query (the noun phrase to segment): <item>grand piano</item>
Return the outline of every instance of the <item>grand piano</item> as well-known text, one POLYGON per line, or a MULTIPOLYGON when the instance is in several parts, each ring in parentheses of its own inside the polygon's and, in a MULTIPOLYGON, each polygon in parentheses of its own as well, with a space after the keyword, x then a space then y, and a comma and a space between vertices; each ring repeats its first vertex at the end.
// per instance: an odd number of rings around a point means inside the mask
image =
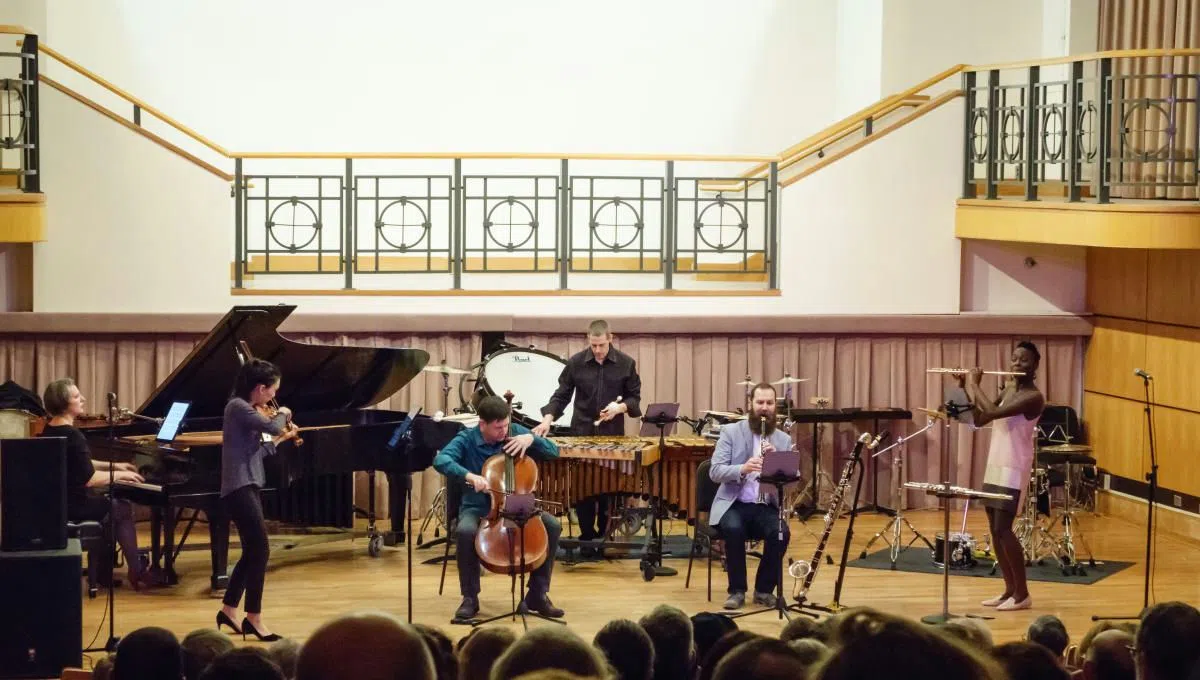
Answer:
POLYGON ((322 345, 295 342, 280 335, 277 329, 296 306, 235 306, 131 415, 132 422, 87 431, 93 456, 103 460, 134 461, 147 483, 115 485, 114 495, 152 508, 151 566, 168 585, 178 582, 173 563, 203 512, 209 529, 213 590, 223 589, 227 582, 229 522, 219 507, 222 415, 246 352, 279 365, 283 377, 275 400, 293 410, 293 420, 301 429, 302 445, 290 440, 278 446, 277 455, 266 458, 267 483, 263 509, 267 518, 288 526, 352 529, 357 513, 368 516, 368 553, 377 555, 384 536, 375 530, 374 484, 370 485, 368 508, 360 511, 353 503, 355 471, 384 472, 390 481, 394 530, 403 516, 409 474, 429 467, 435 454, 463 427, 458 422, 434 420, 424 415, 365 408, 383 401, 409 383, 430 360, 424 350, 322 345), (155 441, 159 423, 175 401, 191 403, 181 433, 169 445, 155 441), (176 526, 186 521, 183 533, 176 541, 176 526))

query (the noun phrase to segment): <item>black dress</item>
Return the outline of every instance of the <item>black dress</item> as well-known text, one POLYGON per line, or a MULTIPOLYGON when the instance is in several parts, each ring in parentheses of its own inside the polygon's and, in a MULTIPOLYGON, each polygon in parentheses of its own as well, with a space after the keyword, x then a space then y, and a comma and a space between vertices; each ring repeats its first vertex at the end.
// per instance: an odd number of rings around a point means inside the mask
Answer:
POLYGON ((76 427, 69 425, 47 425, 39 436, 46 437, 61 437, 66 438, 67 511, 69 522, 102 521, 109 513, 109 502, 106 497, 89 489, 86 485, 95 472, 90 456, 90 450, 85 435, 76 427))

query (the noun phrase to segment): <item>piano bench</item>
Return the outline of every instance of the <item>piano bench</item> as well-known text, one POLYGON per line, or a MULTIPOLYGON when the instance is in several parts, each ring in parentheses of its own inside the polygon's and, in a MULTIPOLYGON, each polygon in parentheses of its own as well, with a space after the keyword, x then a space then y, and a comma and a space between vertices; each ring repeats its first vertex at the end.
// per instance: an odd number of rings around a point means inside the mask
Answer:
POLYGON ((93 556, 94 549, 106 549, 106 542, 103 533, 103 527, 99 521, 85 521, 77 523, 67 522, 67 528, 68 536, 72 538, 78 538, 82 549, 87 555, 87 573, 88 595, 91 600, 97 596, 97 566, 93 556))

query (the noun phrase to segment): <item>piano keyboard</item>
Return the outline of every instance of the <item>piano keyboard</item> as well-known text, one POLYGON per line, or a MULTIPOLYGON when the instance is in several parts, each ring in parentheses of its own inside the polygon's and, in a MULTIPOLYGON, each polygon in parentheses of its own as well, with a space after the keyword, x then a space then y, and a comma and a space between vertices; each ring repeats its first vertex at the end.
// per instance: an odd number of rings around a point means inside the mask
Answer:
POLYGON ((139 483, 120 480, 115 482, 116 487, 122 487, 136 489, 146 491, 161 493, 164 487, 161 485, 146 483, 139 483))

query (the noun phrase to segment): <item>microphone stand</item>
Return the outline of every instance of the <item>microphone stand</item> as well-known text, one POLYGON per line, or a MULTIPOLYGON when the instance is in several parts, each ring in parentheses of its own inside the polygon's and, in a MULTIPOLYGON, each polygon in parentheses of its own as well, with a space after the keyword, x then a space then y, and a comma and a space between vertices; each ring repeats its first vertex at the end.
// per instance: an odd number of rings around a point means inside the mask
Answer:
MULTIPOLYGON (((115 653, 120 639, 115 634, 115 547, 108 545, 106 540, 101 548, 107 552, 107 558, 109 569, 107 589, 107 606, 109 629, 109 637, 104 646, 99 648, 92 647, 82 650, 86 652, 97 652, 101 651, 115 653)), ((114 504, 115 472, 112 461, 109 461, 109 483, 106 493, 108 500, 108 534, 115 541, 116 536, 114 504)), ((108 402, 107 437, 110 442, 115 440, 115 424, 117 405, 116 393, 110 392, 106 395, 108 402)), ((127 561, 140 559, 137 555, 125 555, 127 561)))
MULTIPOLYGON (((1145 395, 1144 400, 1144 410, 1148 431, 1150 456, 1151 460, 1150 471, 1145 475, 1148 482, 1147 495, 1146 554, 1144 581, 1143 610, 1147 608, 1150 602, 1150 586, 1152 570, 1153 525, 1158 484, 1158 468, 1156 452, 1156 442, 1154 434, 1152 409, 1150 395, 1150 375, 1144 372, 1137 374, 1143 379, 1145 395)), ((1135 615, 1111 616, 1092 615, 1091 621, 1108 620, 1133 620, 1141 618, 1135 615)))

